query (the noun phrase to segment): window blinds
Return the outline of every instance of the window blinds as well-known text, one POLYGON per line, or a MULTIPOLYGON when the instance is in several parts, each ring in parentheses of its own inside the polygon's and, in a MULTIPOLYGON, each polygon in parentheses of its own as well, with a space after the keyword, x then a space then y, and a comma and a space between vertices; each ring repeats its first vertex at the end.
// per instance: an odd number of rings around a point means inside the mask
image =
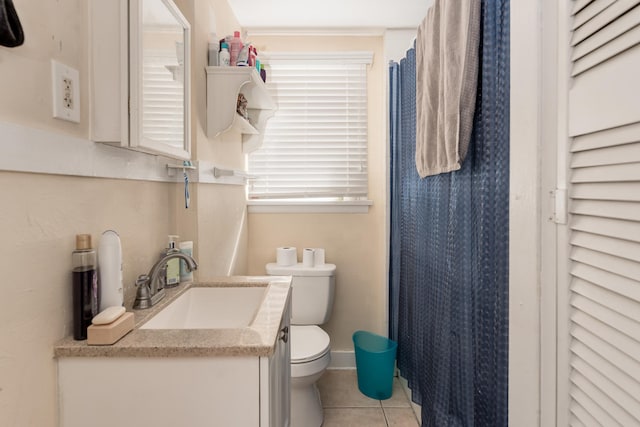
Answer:
POLYGON ((142 123, 144 137, 152 140, 159 141, 177 148, 182 148, 184 143, 184 123, 183 84, 177 72, 177 80, 174 80, 172 72, 166 66, 178 66, 175 51, 147 50, 143 59, 142 91, 143 97, 143 106, 142 110, 144 113, 142 123))
POLYGON ((248 155, 248 168, 250 173, 258 177, 249 188, 249 199, 358 198, 367 197, 367 73, 365 60, 347 60, 343 58, 315 60, 307 56, 303 59, 269 60, 267 86, 279 109, 267 124, 262 147, 248 155))

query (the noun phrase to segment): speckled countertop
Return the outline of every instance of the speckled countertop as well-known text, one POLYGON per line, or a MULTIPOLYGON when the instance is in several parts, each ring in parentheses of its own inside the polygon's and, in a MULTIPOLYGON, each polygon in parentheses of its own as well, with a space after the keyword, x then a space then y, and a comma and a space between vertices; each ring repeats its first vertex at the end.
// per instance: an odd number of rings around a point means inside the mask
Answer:
POLYGON ((141 310, 126 309, 133 312, 135 317, 135 328, 113 345, 102 346, 88 345, 86 341, 76 341, 70 336, 59 342, 54 348, 54 357, 190 357, 213 356, 269 356, 273 353, 281 319, 290 291, 291 278, 284 276, 237 276, 233 277, 223 277, 203 283, 185 284, 166 289, 167 294, 159 303, 149 309, 141 310), (267 287, 265 298, 249 327, 232 329, 138 329, 147 321, 191 287, 223 287, 226 286, 258 286, 267 287))

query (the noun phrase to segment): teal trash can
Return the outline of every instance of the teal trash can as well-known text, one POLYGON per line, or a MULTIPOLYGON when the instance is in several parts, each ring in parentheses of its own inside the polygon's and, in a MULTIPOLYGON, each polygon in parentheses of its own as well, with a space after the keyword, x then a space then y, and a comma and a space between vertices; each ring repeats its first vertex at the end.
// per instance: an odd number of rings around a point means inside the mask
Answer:
POLYGON ((391 398, 392 392, 395 360, 396 356, 397 346, 396 342, 385 337, 365 331, 356 331, 353 335, 353 339, 355 351, 358 386, 359 390, 365 395, 371 398, 381 400, 391 398))

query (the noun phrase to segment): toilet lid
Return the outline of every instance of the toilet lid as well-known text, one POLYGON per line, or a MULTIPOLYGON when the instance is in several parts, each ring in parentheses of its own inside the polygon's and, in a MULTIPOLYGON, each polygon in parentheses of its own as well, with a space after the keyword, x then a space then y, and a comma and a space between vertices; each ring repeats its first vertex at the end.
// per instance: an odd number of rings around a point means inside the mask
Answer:
POLYGON ((308 325, 304 326, 298 325, 291 325, 291 363, 303 363, 317 359, 329 351, 330 339, 327 333, 317 326, 313 325, 308 325))

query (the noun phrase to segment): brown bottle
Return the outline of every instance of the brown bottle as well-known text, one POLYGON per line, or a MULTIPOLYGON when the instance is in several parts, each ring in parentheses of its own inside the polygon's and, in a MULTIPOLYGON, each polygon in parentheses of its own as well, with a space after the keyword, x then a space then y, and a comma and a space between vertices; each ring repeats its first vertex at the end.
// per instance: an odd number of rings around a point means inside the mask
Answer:
POLYGON ((80 234, 76 236, 76 248, 72 253, 73 298, 73 306, 72 304, 74 337, 75 340, 83 340, 87 339, 87 329, 91 324, 92 318, 98 314, 99 300, 99 296, 96 269, 96 253, 91 244, 91 235, 87 234, 80 234))

